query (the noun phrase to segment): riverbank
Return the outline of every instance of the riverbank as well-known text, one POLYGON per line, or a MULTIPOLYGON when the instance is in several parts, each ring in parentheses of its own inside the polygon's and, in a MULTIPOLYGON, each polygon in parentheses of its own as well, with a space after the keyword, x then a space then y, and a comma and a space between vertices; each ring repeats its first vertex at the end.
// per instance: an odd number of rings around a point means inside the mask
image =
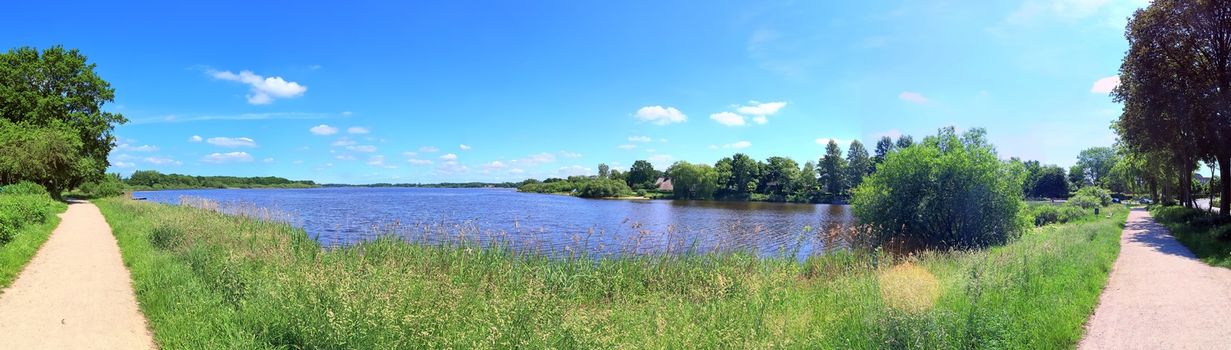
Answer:
POLYGON ((1118 250, 1118 237, 1125 215, 1124 209, 1108 209, 1112 216, 1035 229, 1010 245, 970 252, 929 252, 909 257, 835 250, 800 261, 792 258, 758 258, 754 254, 728 253, 557 259, 473 246, 422 246, 389 239, 325 251, 301 230, 277 223, 225 215, 205 210, 107 198, 96 202, 113 228, 133 277, 138 297, 159 344, 166 348, 331 348, 684 347, 784 347, 871 348, 889 346, 947 348, 996 343, 1032 348, 1072 347, 1078 340, 1118 250))

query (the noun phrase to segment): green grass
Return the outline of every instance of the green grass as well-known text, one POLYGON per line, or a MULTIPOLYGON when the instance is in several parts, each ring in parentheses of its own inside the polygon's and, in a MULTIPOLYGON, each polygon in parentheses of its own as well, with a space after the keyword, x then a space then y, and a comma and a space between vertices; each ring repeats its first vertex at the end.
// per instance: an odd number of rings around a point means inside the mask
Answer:
MULTIPOLYGON (((53 201, 45 196, 21 196, 20 201, 21 205, 30 204, 37 204, 39 211, 45 212, 44 217, 41 221, 24 219, 25 224, 16 229, 10 241, 0 244, 0 289, 8 287, 37 251, 46 241, 60 220, 54 213, 60 213, 67 209, 67 205, 53 201), (44 203, 31 203, 37 201, 44 203)), ((9 209, 0 204, 0 212, 9 209)), ((1 217, 9 213, 0 213, 1 217)))
POLYGON ((1151 213, 1157 221, 1167 227, 1173 236, 1204 262, 1213 266, 1231 268, 1231 219, 1224 219, 1202 210, 1172 206, 1156 206, 1151 208, 1151 213))
POLYGON ((220 214, 206 210, 116 199, 96 201, 112 227, 134 279, 138 299, 158 342, 164 348, 648 348, 1071 348, 1078 341, 1119 249, 1118 239, 1127 211, 1112 208, 1110 217, 1035 229, 1010 245, 971 252, 931 252, 899 259, 882 254, 835 251, 802 262, 734 253, 588 259, 552 259, 495 248, 424 246, 388 239, 325 252, 302 231, 280 224, 220 214))

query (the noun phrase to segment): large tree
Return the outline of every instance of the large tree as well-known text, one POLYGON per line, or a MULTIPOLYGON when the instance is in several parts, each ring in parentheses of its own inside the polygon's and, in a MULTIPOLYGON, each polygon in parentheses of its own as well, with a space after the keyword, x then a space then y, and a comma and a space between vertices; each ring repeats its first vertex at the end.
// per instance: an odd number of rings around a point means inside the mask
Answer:
POLYGON ((1103 186, 1109 173, 1114 166, 1119 157, 1115 151, 1109 147, 1093 147, 1080 152, 1078 156, 1077 164, 1080 165, 1084 172, 1083 176, 1091 183, 1099 186, 1103 186))
POLYGON ((883 162, 888 154, 895 150, 896 146, 893 140, 890 136, 884 136, 876 143, 875 153, 873 159, 874 164, 879 164, 883 162))
MULTIPOLYGON (((20 128, 41 129, 50 134, 57 134, 56 139, 64 144, 79 144, 79 148, 68 146, 61 149, 72 151, 64 156, 71 157, 76 171, 53 171, 49 178, 37 179, 14 178, 12 173, 0 177, 2 181, 25 180, 37 181, 47 187, 53 195, 58 195, 60 191, 78 186, 88 180, 101 179, 109 164, 107 156, 114 146, 115 139, 111 132, 115 126, 127 122, 122 115, 102 110, 103 104, 114 101, 114 88, 95 73, 95 65, 76 49, 68 50, 60 46, 54 46, 41 51, 28 47, 12 49, 0 55, 0 117, 20 128), (76 141, 60 138, 59 134, 67 130, 74 134, 76 141)), ((12 152, 0 156, 15 156, 12 152)), ((55 164, 47 168, 59 168, 55 164)))
POLYGON ((693 164, 683 161, 679 161, 669 167, 666 173, 672 180, 674 196, 678 199, 712 199, 714 194, 718 187, 717 180, 717 174, 714 168, 705 164, 693 164))
POLYGON ((826 146, 826 153, 822 157, 819 163, 818 171, 819 179, 827 194, 831 199, 843 196, 848 188, 846 180, 847 176, 846 168, 848 164, 842 155, 842 150, 834 140, 830 140, 826 146))
POLYGON ((788 195, 792 193, 798 184, 800 173, 799 165, 794 160, 784 157, 770 157, 767 161, 767 166, 762 178, 765 183, 766 193, 774 197, 774 200, 786 200, 788 195))
POLYGON ((849 146, 846 157, 847 165, 847 185, 852 188, 858 186, 862 181, 864 177, 871 173, 874 169, 874 165, 872 160, 869 155, 867 150, 859 140, 853 140, 849 146))
POLYGON ((645 160, 638 160, 633 163, 630 169, 625 175, 626 182, 631 188, 638 189, 644 189, 653 187, 654 183, 661 173, 655 169, 651 163, 645 160))

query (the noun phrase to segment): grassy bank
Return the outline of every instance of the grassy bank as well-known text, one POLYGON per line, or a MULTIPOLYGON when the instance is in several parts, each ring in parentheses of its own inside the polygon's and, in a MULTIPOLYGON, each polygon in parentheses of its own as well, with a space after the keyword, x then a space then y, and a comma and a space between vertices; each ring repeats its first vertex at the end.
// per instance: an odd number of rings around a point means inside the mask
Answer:
POLYGON ((113 228, 132 274, 139 300, 158 341, 164 348, 507 348, 511 347, 602 348, 762 348, 785 347, 857 348, 905 347, 910 348, 1071 348, 1082 334, 1082 326, 1094 306, 1119 248, 1118 237, 1127 212, 1117 208, 1109 218, 1040 227, 1008 246, 970 252, 931 252, 908 258, 892 258, 884 254, 833 252, 801 262, 790 259, 763 259, 747 254, 722 254, 558 260, 474 247, 431 247, 386 240, 325 252, 302 231, 281 224, 224 215, 205 210, 115 199, 96 201, 113 228))
POLYGON ((61 219, 56 215, 67 209, 67 205, 52 200, 47 195, 14 195, 0 194, 0 237, 0 263, 0 289, 8 287, 50 235, 61 219))
POLYGON ((1167 227, 1173 236, 1191 251, 1200 259, 1210 265, 1231 268, 1231 220, 1220 218, 1216 215, 1202 210, 1173 206, 1154 206, 1150 210, 1156 221, 1167 227))

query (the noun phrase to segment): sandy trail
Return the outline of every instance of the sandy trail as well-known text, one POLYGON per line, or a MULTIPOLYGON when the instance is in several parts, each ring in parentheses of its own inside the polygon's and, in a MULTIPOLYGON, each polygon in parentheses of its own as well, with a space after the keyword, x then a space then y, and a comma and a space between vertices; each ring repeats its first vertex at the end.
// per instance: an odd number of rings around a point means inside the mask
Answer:
POLYGON ((1133 209, 1121 237, 1121 252, 1110 275, 1109 282, 1100 299, 1100 303, 1086 326, 1087 334, 1079 345, 1081 349, 1231 349, 1231 269, 1208 266, 1195 258, 1193 254, 1170 235, 1165 227, 1156 223, 1144 209, 1133 209))
POLYGON ((0 347, 12 349, 148 349, 154 347, 145 319, 138 309, 128 271, 123 264, 117 243, 98 208, 89 202, 71 203, 65 214, 61 214, 62 221, 11 286, 0 294, 0 347))

